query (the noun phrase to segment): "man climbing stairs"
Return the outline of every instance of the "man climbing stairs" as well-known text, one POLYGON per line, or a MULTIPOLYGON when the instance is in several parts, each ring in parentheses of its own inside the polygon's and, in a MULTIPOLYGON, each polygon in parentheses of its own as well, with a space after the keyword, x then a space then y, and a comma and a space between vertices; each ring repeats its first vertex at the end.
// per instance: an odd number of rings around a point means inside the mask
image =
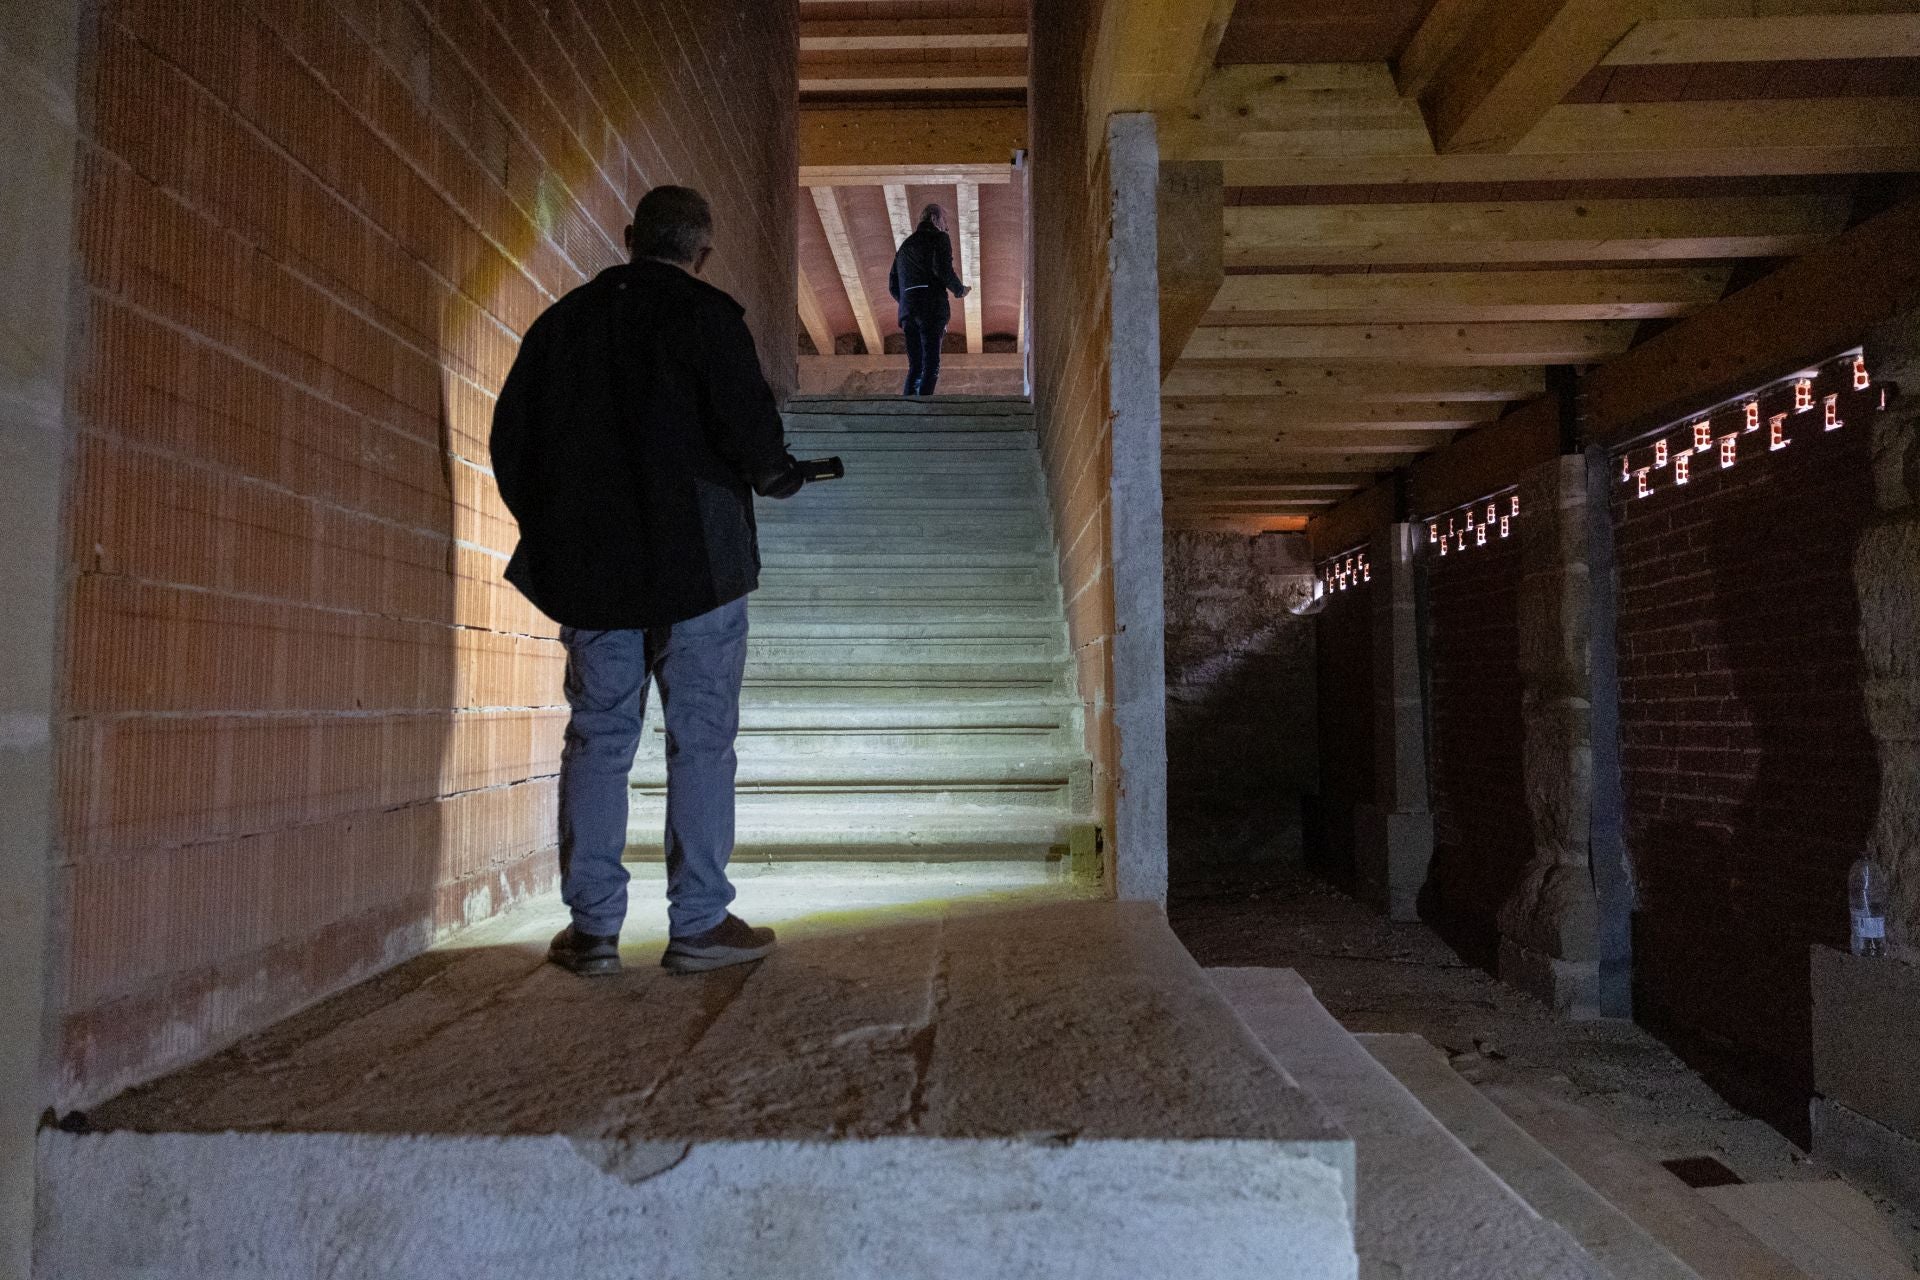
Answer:
MULTIPOLYGON (((737 859, 848 858, 1029 860, 1092 854, 1091 773, 1083 742, 1031 405, 1023 399, 942 397, 924 400, 797 398, 786 409, 790 448, 797 457, 841 456, 848 474, 783 502, 757 504, 764 572, 750 604, 751 631, 739 743, 737 859)), ((667 744, 656 698, 634 771, 629 857, 660 856, 667 744)))

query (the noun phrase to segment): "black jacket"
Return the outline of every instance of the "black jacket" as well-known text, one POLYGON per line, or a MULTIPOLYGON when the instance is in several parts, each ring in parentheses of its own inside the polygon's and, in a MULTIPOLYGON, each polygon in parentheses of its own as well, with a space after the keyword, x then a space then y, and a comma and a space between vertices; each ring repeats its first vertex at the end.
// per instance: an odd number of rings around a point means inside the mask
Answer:
POLYGON ((505 576, 547 615, 564 625, 595 630, 636 628, 683 621, 741 597, 757 587, 759 562, 751 489, 783 496, 798 487, 780 417, 739 306, 729 295, 668 264, 643 261, 609 268, 550 307, 528 330, 495 407, 490 445, 495 478, 522 534, 505 576))
POLYGON ((924 320, 933 320, 944 326, 951 318, 948 290, 956 297, 965 295, 967 289, 954 272, 950 238, 928 222, 923 222, 899 247, 890 270, 889 289, 891 296, 899 303, 898 318, 904 323, 910 313, 924 320))

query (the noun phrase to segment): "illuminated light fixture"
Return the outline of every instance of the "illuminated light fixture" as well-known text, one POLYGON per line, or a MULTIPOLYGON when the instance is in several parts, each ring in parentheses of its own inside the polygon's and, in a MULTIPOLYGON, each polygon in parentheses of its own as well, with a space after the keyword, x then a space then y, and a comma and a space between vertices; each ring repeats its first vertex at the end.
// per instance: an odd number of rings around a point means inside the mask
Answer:
POLYGON ((1635 473, 1638 480, 1637 497, 1644 499, 1650 496, 1651 490, 1649 481, 1650 469, 1642 468, 1635 473))
POLYGON ((1824 430, 1831 431, 1841 428, 1844 424, 1838 416, 1838 394, 1828 394, 1824 399, 1824 430))
POLYGON ((1885 411, 1887 404, 1887 395, 1886 388, 1882 387, 1880 394, 1878 407, 1881 411, 1885 411))
POLYGON ((1621 458, 1622 466, 1622 482, 1624 483, 1632 481, 1633 473, 1629 455, 1623 454, 1621 458))
POLYGON ((1786 448, 1788 443, 1785 435, 1785 428, 1786 414, 1774 414, 1769 420, 1769 449, 1774 452, 1786 448))
POLYGON ((1719 461, 1722 469, 1729 469, 1735 465, 1737 458, 1738 434, 1729 434, 1721 439, 1719 443, 1719 461))
POLYGON ((1497 504, 1493 502, 1489 502, 1486 514, 1486 522, 1490 523, 1494 521, 1498 518, 1497 511, 1497 504))
POLYGON ((1506 516, 1501 516, 1499 522, 1501 539, 1508 538, 1510 529, 1510 517, 1506 516))
POLYGON ((1855 356, 1852 366, 1852 385, 1855 390, 1865 390, 1871 385, 1871 381, 1867 366, 1863 356, 1855 356))
POLYGON ((1812 385, 1812 378, 1801 378, 1794 383, 1794 413, 1810 410, 1813 406, 1812 385))
POLYGON ((1674 484, 1679 485, 1684 485, 1690 482, 1690 468, 1691 454, 1682 454, 1674 461, 1674 484))
POLYGON ((1371 578, 1370 569, 1370 562, 1363 556, 1360 562, 1361 582, 1370 582, 1371 578))
POLYGON ((1669 452, 1667 441, 1663 439, 1654 443, 1654 458, 1653 467, 1662 468, 1667 465, 1669 452))
POLYGON ((1509 514, 1514 517, 1518 516, 1520 512, 1520 499, 1517 493, 1510 498, 1510 509, 1509 514))
POLYGON ((1758 399, 1749 401, 1744 405, 1745 421, 1745 431, 1750 432, 1757 432, 1761 424, 1760 405, 1758 399))
POLYGON ((1429 524, 1429 544, 1440 541, 1439 529, 1437 521, 1431 521, 1429 524))
POLYGON ((1713 434, 1710 420, 1705 419, 1693 424, 1694 452, 1705 452, 1713 446, 1713 434))

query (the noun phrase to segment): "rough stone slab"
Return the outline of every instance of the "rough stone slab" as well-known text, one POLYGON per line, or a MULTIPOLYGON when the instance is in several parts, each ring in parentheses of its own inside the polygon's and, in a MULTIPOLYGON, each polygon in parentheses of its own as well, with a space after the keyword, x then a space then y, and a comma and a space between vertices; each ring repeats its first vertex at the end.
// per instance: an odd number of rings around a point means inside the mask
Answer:
POLYGON ((1532 1209, 1558 1225, 1616 1280, 1699 1280, 1695 1273, 1534 1139, 1453 1068, 1443 1055, 1421 1036, 1401 1034, 1365 1034, 1358 1043, 1418 1099, 1427 1111, 1532 1209))
POLYGON ((975 1141, 731 1142, 690 1146, 575 1142, 561 1137, 423 1138, 340 1135, 54 1135, 43 1137, 42 1170, 55 1190, 44 1212, 37 1275, 43 1280, 309 1280, 316 1277, 409 1280, 522 1280, 531 1275, 587 1275, 599 1280, 732 1280, 744 1276, 972 1280, 985 1276, 1045 1276, 1053 1280, 1259 1276, 1273 1280, 1338 1280, 1355 1275, 1350 1245, 1321 1225, 1339 1217, 1344 1203, 1335 1171, 1311 1158, 1281 1156, 1262 1143, 1095 1142, 1064 1146, 1013 1139, 975 1141))
POLYGON ((1527 1133, 1704 1280, 1807 1280, 1804 1274, 1779 1257, 1658 1163, 1625 1143, 1592 1114, 1579 1107, 1522 1086, 1490 1085, 1482 1091, 1527 1133))
POLYGON ((1353 1135, 1358 1152, 1357 1246, 1366 1280, 1596 1280, 1609 1274, 1693 1280, 1688 1271, 1606 1272, 1560 1228, 1544 1220, 1451 1134, 1317 1002, 1304 981, 1293 970, 1240 968, 1209 970, 1210 979, 1283 1067, 1353 1135))
POLYGON ((1824 1163, 1920 1213, 1920 1143, 1831 1100, 1816 1097, 1810 1104, 1814 1156, 1824 1163))
POLYGON ((809 928, 759 965, 678 980, 653 967, 657 945, 629 948, 620 977, 587 982, 525 961, 528 945, 477 949, 434 983, 417 983, 277 1046, 270 1037, 97 1109, 94 1135, 50 1133, 42 1140, 44 1277, 502 1277, 552 1273, 615 1277, 824 1276, 1353 1277, 1353 1143, 1253 1040, 1149 904, 1070 902, 1005 911, 928 903, 889 927, 809 928), (431 1026, 413 1026, 395 1004, 432 1008, 431 1026))
POLYGON ((1912 1139, 1920 1140, 1920 1023, 1913 1015, 1920 1006, 1920 967, 1885 958, 1863 958, 1827 946, 1812 946, 1813 1044, 1815 1087, 1821 1095, 1912 1139))

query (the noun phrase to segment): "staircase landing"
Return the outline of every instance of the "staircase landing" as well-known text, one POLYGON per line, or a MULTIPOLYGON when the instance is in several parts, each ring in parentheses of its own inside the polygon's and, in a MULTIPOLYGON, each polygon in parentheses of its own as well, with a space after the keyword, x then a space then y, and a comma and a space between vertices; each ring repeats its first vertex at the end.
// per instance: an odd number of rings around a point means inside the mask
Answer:
POLYGON ((389 1276, 418 1280, 518 1280, 530 1274, 648 1277, 1190 1277, 1354 1278, 1351 1142, 1251 1038, 1150 906, 1056 899, 989 911, 925 900, 906 922, 853 928, 806 921, 762 964, 683 980, 661 973, 652 941, 628 948, 629 972, 609 981, 579 981, 539 961, 548 919, 506 920, 478 945, 430 953, 220 1057, 97 1108, 91 1133, 42 1135, 42 1279, 389 1276))

